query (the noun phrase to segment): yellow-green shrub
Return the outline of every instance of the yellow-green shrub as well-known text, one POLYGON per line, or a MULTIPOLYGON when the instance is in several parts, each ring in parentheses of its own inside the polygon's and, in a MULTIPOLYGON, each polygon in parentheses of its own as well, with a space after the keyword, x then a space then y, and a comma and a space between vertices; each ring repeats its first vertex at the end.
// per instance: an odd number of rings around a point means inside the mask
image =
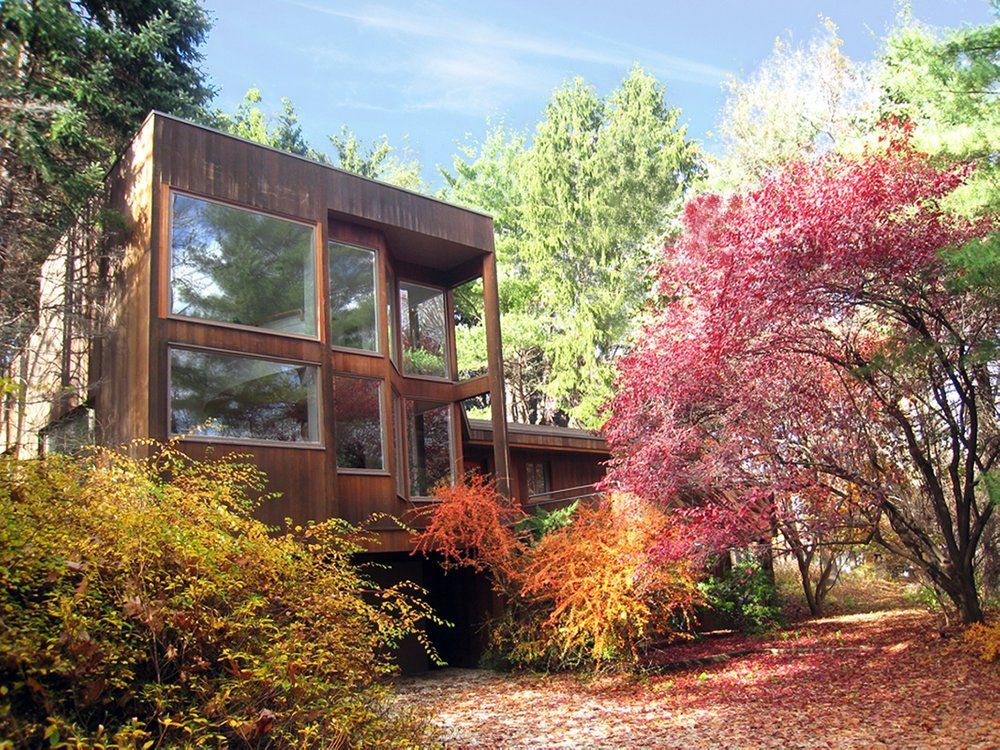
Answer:
POLYGON ((14 743, 72 746, 414 746, 423 742, 419 723, 390 711, 382 677, 393 671, 390 649, 432 615, 415 586, 376 589, 350 559, 364 541, 361 531, 335 520, 276 533, 251 516, 263 479, 259 471, 235 458, 195 462, 170 446, 149 445, 150 458, 136 459, 103 449, 81 459, 58 456, 29 461, 0 459, 0 736, 14 743))

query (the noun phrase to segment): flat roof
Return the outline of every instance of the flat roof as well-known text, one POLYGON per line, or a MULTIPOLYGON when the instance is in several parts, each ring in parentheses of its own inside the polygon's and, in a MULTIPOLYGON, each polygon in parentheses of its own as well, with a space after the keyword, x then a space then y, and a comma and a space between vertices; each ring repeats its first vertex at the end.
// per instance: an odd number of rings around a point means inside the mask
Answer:
MULTIPOLYGON (((180 123, 233 140, 245 143, 291 158, 324 168, 334 172, 358 178, 374 184, 429 200, 439 204, 487 218, 492 220, 492 216, 484 211, 467 206, 446 201, 434 196, 356 173, 334 165, 236 135, 208 125, 157 110, 150 110, 137 130, 135 136, 142 130, 150 119, 158 117, 180 123)), ((121 155, 119 153, 115 163, 121 155)))

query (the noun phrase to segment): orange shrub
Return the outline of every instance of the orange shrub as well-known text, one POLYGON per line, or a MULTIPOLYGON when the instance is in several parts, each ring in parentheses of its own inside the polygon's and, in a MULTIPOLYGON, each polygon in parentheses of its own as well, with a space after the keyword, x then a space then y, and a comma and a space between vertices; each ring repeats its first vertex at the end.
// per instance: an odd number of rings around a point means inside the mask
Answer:
POLYGON ((417 539, 416 552, 426 554, 433 552, 442 554, 444 566, 469 567, 479 571, 488 571, 493 575, 495 584, 505 593, 510 594, 520 575, 521 560, 527 549, 525 536, 517 531, 518 524, 527 517, 519 505, 497 491, 494 483, 477 473, 471 473, 453 485, 441 485, 435 488, 434 497, 438 502, 426 510, 427 525, 417 539))
POLYGON ((593 505, 575 509, 570 523, 544 533, 537 541, 524 521, 529 518, 521 509, 498 493, 492 485, 477 475, 454 487, 438 490, 440 504, 429 509, 429 524, 418 539, 418 552, 441 552, 447 564, 467 566, 492 573, 496 588, 508 598, 505 616, 494 628, 492 647, 503 660, 519 665, 544 668, 636 660, 643 642, 681 633, 688 628, 690 611, 699 598, 695 570, 685 559, 664 561, 649 552, 675 532, 663 510, 632 496, 613 494, 593 505))
POLYGON ((652 563, 648 551, 669 531, 665 514, 650 504, 630 495, 613 494, 597 505, 579 509, 572 523, 543 537, 526 562, 523 595, 552 605, 544 625, 563 651, 589 649, 594 661, 620 657, 638 657, 637 648, 646 637, 667 635, 689 624, 689 611, 699 596, 692 568, 686 561, 652 563))

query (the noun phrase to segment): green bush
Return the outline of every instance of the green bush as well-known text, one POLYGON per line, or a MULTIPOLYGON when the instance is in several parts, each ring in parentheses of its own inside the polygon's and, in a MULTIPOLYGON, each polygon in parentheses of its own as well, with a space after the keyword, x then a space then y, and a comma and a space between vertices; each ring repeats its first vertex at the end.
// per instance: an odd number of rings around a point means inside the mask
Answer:
POLYGON ((275 531, 252 518, 253 497, 263 488, 261 472, 235 458, 201 462, 188 459, 172 446, 147 445, 150 458, 136 459, 103 449, 81 459, 55 455, 41 461, 0 460, 0 735, 10 745, 161 747, 276 747, 418 747, 428 739, 420 723, 391 711, 384 677, 393 671, 392 648, 433 616, 413 585, 377 589, 350 560, 366 541, 363 533, 339 520, 275 531))
POLYGON ((753 559, 734 564, 731 569, 721 576, 709 576, 699 584, 708 608, 721 617, 727 626, 740 631, 750 633, 763 632, 780 624, 781 610, 775 587, 759 563, 753 559))

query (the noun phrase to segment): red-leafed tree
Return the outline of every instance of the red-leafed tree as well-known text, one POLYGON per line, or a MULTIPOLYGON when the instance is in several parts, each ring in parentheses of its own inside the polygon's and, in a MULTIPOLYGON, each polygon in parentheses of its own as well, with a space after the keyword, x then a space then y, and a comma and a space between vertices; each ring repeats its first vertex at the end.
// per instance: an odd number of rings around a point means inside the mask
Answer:
POLYGON ((951 599, 965 622, 983 619, 974 576, 977 547, 993 508, 988 489, 999 453, 997 336, 1000 325, 994 285, 950 262, 951 252, 991 233, 991 224, 960 221, 941 209, 940 200, 966 179, 966 168, 941 168, 909 148, 904 137, 894 137, 857 160, 839 156, 789 165, 749 193, 701 197, 687 205, 681 236, 667 248, 659 275, 663 303, 620 368, 619 382, 605 430, 614 453, 611 481, 640 495, 698 506, 688 512, 708 544, 723 546, 761 538, 777 527, 795 547, 793 529, 799 530, 801 552, 857 538, 858 528, 867 522, 878 540, 917 565, 951 599))

